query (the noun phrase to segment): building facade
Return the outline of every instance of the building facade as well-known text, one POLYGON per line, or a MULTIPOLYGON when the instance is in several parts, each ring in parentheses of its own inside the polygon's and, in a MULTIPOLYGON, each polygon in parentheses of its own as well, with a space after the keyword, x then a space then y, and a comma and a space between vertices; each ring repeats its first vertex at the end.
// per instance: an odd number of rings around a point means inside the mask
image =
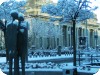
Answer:
MULTIPOLYGON (((34 45, 37 48, 42 48, 46 49, 51 48, 57 48, 58 45, 61 45, 63 47, 72 47, 73 45, 73 36, 72 34, 73 28, 71 23, 61 24, 60 26, 59 22, 53 22, 54 29, 55 27, 56 29, 59 28, 59 35, 56 36, 57 33, 53 33, 55 34, 55 36, 51 36, 47 37, 48 36, 43 37, 45 36, 40 36, 36 37, 36 32, 34 32, 30 31, 32 32, 34 37, 33 44, 30 45, 34 45)), ((95 48, 97 44, 98 46, 100 43, 99 44, 100 39, 98 38, 100 38, 100 34, 98 33, 100 33, 99 26, 100 24, 98 23, 97 22, 97 17, 96 14, 94 19, 92 19, 79 23, 77 23, 76 28, 76 44, 77 48, 80 48, 81 46, 90 47, 95 48), (81 39, 80 41, 80 37, 86 37, 83 41, 84 44, 82 45, 80 43, 81 39), (95 36, 99 35, 98 36, 98 37, 95 36)), ((48 23, 44 23, 48 25, 49 20, 50 16, 47 14, 41 13, 41 6, 46 4, 48 3, 52 3, 52 1, 50 0, 34 0, 33 4, 34 6, 27 10, 27 15, 30 16, 31 20, 30 26, 32 26, 33 26, 34 29, 34 26, 33 18, 37 18, 37 21, 40 21, 40 19, 45 22, 46 22, 48 23)), ((44 31, 46 30, 44 27, 44 31)), ((49 31, 49 35, 51 35, 50 33, 49 31)), ((31 28, 33 27, 31 27, 29 27, 31 28)))

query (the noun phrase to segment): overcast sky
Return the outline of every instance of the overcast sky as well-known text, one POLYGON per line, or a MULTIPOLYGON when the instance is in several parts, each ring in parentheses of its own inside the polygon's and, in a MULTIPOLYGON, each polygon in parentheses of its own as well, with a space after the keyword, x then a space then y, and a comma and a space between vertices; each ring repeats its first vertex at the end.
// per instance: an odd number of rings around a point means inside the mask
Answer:
POLYGON ((98 6, 98 9, 95 11, 93 12, 97 14, 97 18, 99 23, 100 23, 100 0, 96 0, 96 2, 93 2, 93 4, 98 6))

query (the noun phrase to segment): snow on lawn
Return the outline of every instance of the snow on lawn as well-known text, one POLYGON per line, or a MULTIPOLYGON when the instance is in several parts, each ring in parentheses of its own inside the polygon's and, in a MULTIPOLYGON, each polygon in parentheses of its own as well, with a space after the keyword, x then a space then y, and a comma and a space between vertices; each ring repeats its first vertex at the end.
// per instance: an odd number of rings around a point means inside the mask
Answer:
POLYGON ((78 72, 87 73, 92 73, 93 74, 97 72, 100 68, 91 68, 89 71, 87 68, 84 70, 83 70, 79 67, 77 68, 78 72))
MULTIPOLYGON (((48 71, 46 70, 51 71, 62 71, 62 69, 68 67, 72 67, 73 65, 73 63, 72 62, 68 63, 67 62, 63 63, 58 63, 60 64, 49 62, 47 63, 45 62, 41 63, 26 63, 26 70, 29 71, 33 71, 31 70, 38 71, 46 71, 44 70, 48 71)), ((29 62, 30 61, 35 60, 33 61, 37 60, 41 60, 39 61, 44 60, 53 60, 53 59, 57 60, 61 59, 65 59, 69 58, 69 59, 73 57, 72 55, 67 56, 63 55, 59 56, 54 56, 56 57, 53 56, 49 57, 51 56, 47 57, 31 57, 33 58, 28 57, 29 62)), ((86 67, 83 71, 82 66, 78 66, 80 67, 77 67, 78 72, 86 73, 90 73, 94 74, 95 73, 100 69, 100 67, 96 66, 98 67, 94 66, 96 67, 91 66, 91 68, 89 71, 86 67)), ((6 61, 6 57, 0 57, 0 63, 3 64, 3 63, 5 64, 5 68, 1 70, 5 71, 8 71, 7 67, 9 66, 6 64, 5 63, 6 61)), ((2 66, 1 64, 0 66, 2 66)), ((83 66, 85 66, 84 64, 83 66)))
POLYGON ((56 59, 56 60, 60 59, 58 60, 63 59, 72 58, 73 56, 74 55, 67 56, 64 55, 60 56, 54 56, 56 57, 53 56, 49 57, 51 56, 47 57, 36 57, 32 58, 34 57, 30 58, 28 56, 28 60, 31 61, 35 60, 33 61, 38 60, 51 60, 56 59))
MULTIPOLYGON (((54 56, 56 57, 53 56, 49 57, 51 56, 47 57, 33 57, 35 58, 31 57, 33 58, 28 57, 28 60, 31 61, 35 60, 33 61, 38 60, 50 60, 57 59, 55 60, 65 59, 69 58, 69 59, 73 57, 72 55, 68 56, 63 55, 61 56, 54 56)), ((6 57, 0 57, 0 63, 6 62, 6 57)))

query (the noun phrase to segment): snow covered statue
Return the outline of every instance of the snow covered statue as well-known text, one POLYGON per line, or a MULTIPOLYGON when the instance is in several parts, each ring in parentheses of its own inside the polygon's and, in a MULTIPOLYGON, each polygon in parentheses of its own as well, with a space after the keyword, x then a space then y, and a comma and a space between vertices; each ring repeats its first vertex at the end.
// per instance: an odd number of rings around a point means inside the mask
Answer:
MULTIPOLYGON (((17 30, 18 30, 18 21, 16 21, 18 19, 18 12, 14 11, 11 12, 12 22, 10 22, 9 24, 8 23, 6 28, 6 41, 5 42, 6 42, 6 48, 8 50, 8 55, 9 55, 9 75, 13 75, 12 73, 12 64, 13 64, 13 58, 14 58, 14 61, 15 61, 15 58, 17 56, 17 47, 16 47, 17 46, 17 30)), ((14 73, 15 73, 15 70, 16 68, 14 67, 14 73)), ((14 65, 15 65, 15 62, 14 62, 14 65)), ((15 75, 15 74, 14 75, 15 75)))
MULTIPOLYGON (((22 75, 25 75, 25 61, 27 61, 27 40, 28 40, 28 22, 24 21, 24 17, 22 13, 19 13, 19 15, 18 15, 18 21, 19 21, 19 24, 18 24, 18 33, 17 33, 17 51, 18 51, 17 59, 19 59, 19 56, 21 58, 21 65, 22 65, 22 75), (25 60, 26 59, 26 60, 25 60)), ((19 61, 18 60, 16 61, 18 64, 19 65, 19 61)), ((16 75, 19 75, 19 74, 16 74, 16 75)), ((19 66, 16 66, 19 67, 19 66)))
POLYGON ((21 75, 25 75, 25 62, 26 56, 25 56, 27 52, 27 44, 28 30, 28 24, 25 20, 24 22, 24 16, 23 15, 18 13, 19 12, 13 11, 11 13, 11 17, 13 18, 12 22, 7 25, 6 30, 6 49, 8 50, 9 58, 9 75, 13 75, 12 69, 13 63, 13 58, 14 60, 14 75, 20 75, 19 68, 19 57, 21 59, 22 73, 21 75))

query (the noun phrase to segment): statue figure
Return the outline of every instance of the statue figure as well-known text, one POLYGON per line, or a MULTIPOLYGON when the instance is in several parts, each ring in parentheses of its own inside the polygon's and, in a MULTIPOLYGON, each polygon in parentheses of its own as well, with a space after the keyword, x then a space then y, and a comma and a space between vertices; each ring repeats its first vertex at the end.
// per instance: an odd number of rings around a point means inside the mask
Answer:
POLYGON ((6 49, 8 50, 9 62, 9 75, 13 75, 12 72, 13 57, 14 58, 16 57, 14 56, 18 53, 16 53, 17 47, 16 48, 17 42, 17 33, 18 25, 18 21, 15 20, 18 19, 18 13, 16 11, 12 11, 11 14, 12 20, 13 18, 12 22, 7 25, 6 30, 6 38, 5 36, 6 42, 6 49))
POLYGON ((21 63, 22 73, 21 75, 25 75, 25 61, 27 58, 26 59, 27 53, 27 46, 28 32, 28 22, 24 21, 24 17, 21 13, 19 14, 16 12, 11 12, 11 16, 13 20, 12 21, 12 22, 7 25, 6 30, 6 50, 8 50, 9 60, 9 75, 13 75, 12 67, 13 65, 13 58, 14 60, 14 75, 20 75, 19 66, 19 57, 21 59, 21 63))
POLYGON ((28 59, 26 58, 27 54, 27 46, 28 32, 28 22, 24 21, 24 17, 23 14, 19 13, 18 18, 19 23, 18 26, 17 40, 17 49, 18 53, 15 59, 16 64, 18 65, 15 65, 16 69, 16 73, 14 74, 18 75, 20 74, 17 74, 19 73, 19 69, 18 68, 19 66, 16 66, 19 65, 19 58, 21 58, 21 65, 22 71, 22 75, 25 75, 25 59, 28 59), (18 70, 18 72, 17 72, 17 68, 18 70))

